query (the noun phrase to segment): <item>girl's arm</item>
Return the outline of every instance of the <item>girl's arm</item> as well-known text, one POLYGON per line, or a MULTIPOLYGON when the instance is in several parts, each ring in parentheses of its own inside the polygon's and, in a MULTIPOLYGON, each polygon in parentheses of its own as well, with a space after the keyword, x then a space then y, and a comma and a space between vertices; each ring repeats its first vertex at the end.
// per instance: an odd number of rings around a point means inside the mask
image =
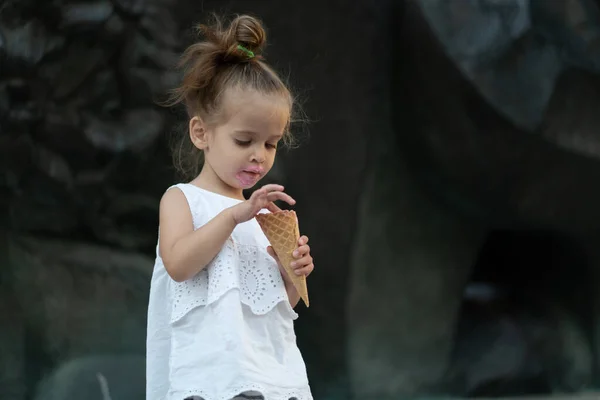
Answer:
POLYGON ((285 286, 289 301, 292 308, 296 308, 295 307, 298 303, 300 299, 300 297, 297 291, 292 283, 290 282, 285 281, 285 286))
POLYGON ((178 189, 168 190, 163 196, 160 203, 159 238, 160 255, 167 272, 174 281, 181 282, 187 280, 205 268, 218 253, 237 225, 253 218, 261 209, 265 208, 272 211, 278 209, 272 201, 283 200, 292 205, 296 202, 288 195, 283 192, 283 185, 269 184, 255 191, 248 200, 224 210, 207 223, 198 229, 194 230, 191 212, 184 194, 178 189))
POLYGON ((160 254, 167 272, 174 281, 181 282, 192 277, 206 267, 222 248, 225 242, 232 233, 237 224, 230 208, 224 210, 203 226, 194 231, 191 212, 184 194, 178 189, 173 189, 166 192, 160 202, 160 229, 159 244, 160 254))

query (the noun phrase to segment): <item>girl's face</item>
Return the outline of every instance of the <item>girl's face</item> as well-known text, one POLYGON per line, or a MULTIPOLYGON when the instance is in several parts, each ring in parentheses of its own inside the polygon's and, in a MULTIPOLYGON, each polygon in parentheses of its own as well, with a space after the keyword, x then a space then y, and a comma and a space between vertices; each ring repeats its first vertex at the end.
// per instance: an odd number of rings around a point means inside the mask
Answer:
POLYGON ((210 129, 201 123, 194 125, 192 120, 190 126, 192 140, 197 147, 204 151, 204 165, 199 178, 205 186, 221 194, 242 198, 242 190, 255 186, 272 168, 275 158, 277 146, 284 133, 289 117, 289 105, 279 96, 270 96, 247 90, 228 90, 223 99, 224 122, 210 129))

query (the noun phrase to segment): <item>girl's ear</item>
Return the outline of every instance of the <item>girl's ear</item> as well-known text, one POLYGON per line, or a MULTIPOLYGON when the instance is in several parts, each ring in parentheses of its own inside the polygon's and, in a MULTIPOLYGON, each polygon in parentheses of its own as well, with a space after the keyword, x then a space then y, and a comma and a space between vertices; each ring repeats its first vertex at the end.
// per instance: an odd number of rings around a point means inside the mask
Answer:
POLYGON ((190 119, 189 126, 189 132, 190 138, 195 147, 203 151, 208 149, 208 135, 205 123, 197 116, 190 119))

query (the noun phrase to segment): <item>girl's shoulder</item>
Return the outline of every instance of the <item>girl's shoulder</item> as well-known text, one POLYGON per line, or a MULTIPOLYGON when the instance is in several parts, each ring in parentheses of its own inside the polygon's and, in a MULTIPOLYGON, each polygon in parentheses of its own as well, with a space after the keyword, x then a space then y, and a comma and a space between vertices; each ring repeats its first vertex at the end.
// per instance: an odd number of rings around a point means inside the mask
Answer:
MULTIPOLYGON (((182 191, 189 205, 195 230, 205 224, 225 209, 239 204, 242 200, 235 199, 206 190, 189 183, 180 183, 170 187, 167 191, 176 188, 182 191)), ((268 243, 255 218, 238 225, 233 232, 230 239, 240 245, 267 247, 268 243)), ((268 213, 268 210, 264 209, 259 213, 268 213)))
MULTIPOLYGON (((230 198, 201 188, 191 183, 178 183, 168 188, 167 191, 175 189, 179 189, 184 195, 193 215, 210 219, 226 208, 233 206, 241 202, 241 200, 230 198)), ((203 222, 199 220, 193 223, 199 222, 203 222)))
POLYGON ((232 198, 213 192, 209 191, 191 183, 178 183, 168 188, 167 191, 172 189, 177 188, 182 191, 186 198, 191 201, 192 200, 202 199, 202 201, 208 205, 213 205, 217 206, 222 205, 234 205, 241 202, 242 200, 232 198))

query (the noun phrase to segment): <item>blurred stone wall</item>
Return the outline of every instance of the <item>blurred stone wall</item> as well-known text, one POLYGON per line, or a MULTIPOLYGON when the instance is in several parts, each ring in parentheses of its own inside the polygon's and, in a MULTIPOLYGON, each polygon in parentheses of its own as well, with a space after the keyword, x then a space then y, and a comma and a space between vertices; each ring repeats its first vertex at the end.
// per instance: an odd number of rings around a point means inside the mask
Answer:
POLYGON ((289 80, 310 122, 295 127, 302 145, 299 150, 281 154, 269 180, 287 184, 289 193, 297 199, 303 233, 309 235, 318 270, 311 282, 311 299, 320 306, 302 311, 297 326, 299 345, 303 348, 316 397, 344 398, 349 391, 345 369, 345 288, 354 215, 366 154, 365 125, 378 102, 355 101, 361 98, 377 99, 377 88, 371 80, 357 78, 377 75, 380 62, 370 44, 385 37, 377 21, 385 16, 385 8, 362 4, 305 2, 128 0, 68 1, 7 0, 0 7, 0 219, 3 229, 2 258, 2 324, 0 369, 3 373, 1 397, 12 400, 37 395, 39 399, 54 399, 53 384, 60 386, 56 399, 80 395, 81 390, 91 391, 88 396, 102 396, 96 378, 89 380, 89 368, 111 372, 121 360, 141 366, 145 335, 145 308, 157 230, 158 201, 164 190, 177 179, 168 152, 169 135, 185 120, 180 112, 162 109, 154 103, 178 78, 170 70, 179 51, 192 40, 191 27, 214 11, 221 14, 252 12, 265 20, 269 32, 269 45, 266 56, 289 80), (353 51, 341 43, 356 35, 355 21, 365 18, 366 31, 353 40, 353 51), (329 35, 334 24, 339 36, 328 44, 321 39, 329 35))
POLYGON ((391 96, 390 128, 379 130, 360 203, 357 235, 352 250, 348 305, 348 359, 352 391, 358 398, 375 400, 435 396, 496 396, 580 392, 600 385, 598 295, 598 227, 600 223, 600 161, 597 110, 600 105, 600 72, 597 59, 600 27, 600 6, 594 0, 544 1, 464 1, 422 0, 398 2, 397 24, 393 34, 392 84, 384 94, 391 96))
POLYGON ((429 394, 454 395, 501 393, 491 382, 500 382, 517 391, 516 381, 530 389, 539 375, 561 390, 584 390, 598 380, 598 324, 593 320, 583 328, 573 312, 560 321, 563 303, 544 308, 543 318, 524 308, 501 318, 477 312, 505 304, 497 298, 463 318, 461 314, 473 268, 495 229, 555 229, 584 247, 583 262, 566 255, 551 282, 564 283, 569 296, 578 288, 593 314, 600 303, 586 288, 598 281, 600 267, 595 230, 600 219, 598 183, 598 107, 597 4, 589 0, 568 0, 562 9, 542 0, 497 2, 389 1, 349 3, 345 1, 121 0, 6 0, 0 4, 0 322, 0 399, 143 399, 145 314, 157 232, 158 200, 168 186, 177 181, 168 152, 169 136, 186 121, 181 112, 158 107, 155 101, 178 80, 171 68, 179 51, 192 40, 191 27, 214 11, 223 14, 251 12, 264 19, 269 33, 266 59, 287 76, 310 122, 296 127, 302 147, 280 155, 269 181, 281 182, 295 199, 302 232, 309 236, 316 269, 310 279, 311 309, 300 307, 297 331, 316 399, 395 399, 429 394), (555 371, 527 369, 541 359, 563 364, 555 371), (519 357, 504 358, 503 345, 512 346, 519 357), (530 357, 536 344, 549 351, 542 357, 530 357), (486 364, 472 357, 475 351, 487 352, 486 364), (538 334, 531 341, 511 329, 538 334), (475 331, 463 330, 473 322, 483 322, 475 331))
POLYGON ((178 26, 169 10, 175 3, 167 1, 135 1, 55 2, 6 0, 0 6, 0 219, 2 227, 2 301, 0 349, 0 398, 14 400, 28 398, 61 399, 102 396, 98 382, 87 382, 84 368, 71 367, 88 363, 111 378, 110 383, 118 399, 127 384, 132 384, 131 398, 143 398, 146 305, 157 229, 157 203, 161 192, 173 179, 164 137, 173 123, 173 115, 156 106, 153 100, 176 82, 176 75, 170 71, 181 43, 178 26), (115 376, 114 372, 123 361, 130 367, 115 376), (92 358, 105 357, 101 363, 92 358))

